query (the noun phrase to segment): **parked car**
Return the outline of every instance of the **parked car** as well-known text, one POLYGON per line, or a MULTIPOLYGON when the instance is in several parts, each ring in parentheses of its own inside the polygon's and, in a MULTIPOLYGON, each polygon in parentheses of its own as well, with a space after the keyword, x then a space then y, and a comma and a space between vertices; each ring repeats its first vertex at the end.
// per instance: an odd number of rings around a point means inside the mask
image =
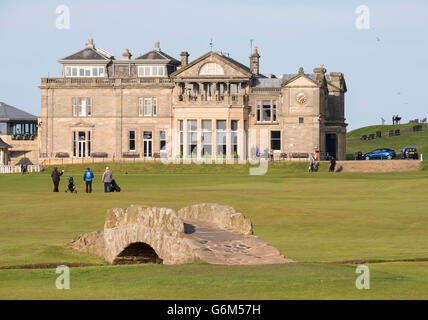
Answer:
POLYGON ((419 155, 417 149, 414 147, 406 147, 402 149, 401 154, 401 159, 416 159, 416 161, 419 157, 419 155))
POLYGON ((376 159, 393 159, 396 157, 396 153, 393 149, 387 148, 379 148, 381 149, 376 149, 363 155, 363 158, 367 160, 376 159))

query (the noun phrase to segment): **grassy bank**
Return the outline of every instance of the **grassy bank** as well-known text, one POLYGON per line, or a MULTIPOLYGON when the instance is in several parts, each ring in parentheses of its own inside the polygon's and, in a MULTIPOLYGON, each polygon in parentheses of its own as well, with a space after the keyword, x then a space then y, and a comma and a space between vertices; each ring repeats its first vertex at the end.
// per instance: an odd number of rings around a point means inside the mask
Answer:
POLYGON ((0 298, 184 298, 389 298, 428 298, 426 262, 403 262, 371 264, 373 272, 372 289, 365 293, 355 289, 355 267, 327 263, 333 261, 368 259, 374 260, 428 259, 428 217, 426 207, 428 188, 428 172, 370 174, 354 173, 307 173, 305 163, 270 164, 268 174, 261 176, 249 176, 247 167, 222 166, 156 167, 160 164, 136 164, 122 169, 120 164, 110 164, 123 193, 103 194, 100 179, 104 164, 92 166, 96 174, 93 194, 86 194, 80 177, 86 166, 64 166, 66 172, 60 186, 61 193, 53 193, 49 172, 25 175, 0 175, 0 266, 51 263, 105 263, 99 259, 73 251, 63 246, 80 233, 102 229, 106 210, 113 207, 126 207, 133 203, 170 207, 174 209, 201 202, 214 202, 230 205, 252 220, 255 233, 279 249, 285 256, 299 262, 291 265, 226 267, 197 264, 181 266, 167 266, 159 265, 88 267, 72 269, 72 291, 60 292, 54 288, 55 271, 51 269, 39 270, 0 270, 0 298), (64 194, 67 174, 76 175, 77 194, 64 194))

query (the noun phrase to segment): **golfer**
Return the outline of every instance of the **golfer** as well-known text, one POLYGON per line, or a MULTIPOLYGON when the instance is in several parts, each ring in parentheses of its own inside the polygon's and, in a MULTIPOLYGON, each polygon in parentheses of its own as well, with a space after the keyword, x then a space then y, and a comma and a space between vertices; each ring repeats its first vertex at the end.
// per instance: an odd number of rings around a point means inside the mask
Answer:
POLYGON ((59 192, 58 187, 59 187, 60 177, 64 172, 64 170, 63 169, 60 173, 55 165, 54 170, 51 175, 52 180, 54 185, 54 189, 53 192, 59 192))
POLYGON ((102 182, 104 183, 104 191, 105 193, 109 193, 111 191, 112 173, 109 169, 109 167, 106 167, 105 173, 104 171, 102 178, 102 182))
POLYGON ((86 187, 86 193, 91 193, 92 191, 92 181, 94 177, 94 175, 90 168, 87 168, 87 170, 84 174, 83 179, 85 181, 86 187))

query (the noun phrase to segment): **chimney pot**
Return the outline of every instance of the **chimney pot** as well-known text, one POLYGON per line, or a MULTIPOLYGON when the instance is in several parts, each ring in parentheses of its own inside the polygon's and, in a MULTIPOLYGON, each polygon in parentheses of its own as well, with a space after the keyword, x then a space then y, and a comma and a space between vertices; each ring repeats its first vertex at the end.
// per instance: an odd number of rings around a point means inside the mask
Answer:
POLYGON ((256 45, 254 48, 254 52, 250 57, 250 69, 253 74, 258 75, 259 73, 259 62, 260 56, 258 53, 258 48, 256 45))
POLYGON ((156 40, 155 45, 154 51, 155 50, 156 51, 160 51, 160 44, 159 40, 156 40))
POLYGON ((130 59, 132 55, 129 51, 128 47, 127 49, 126 47, 124 54, 123 52, 123 56, 122 54, 124 60, 130 60, 130 59))
POLYGON ((189 53, 187 51, 183 51, 183 53, 182 51, 180 55, 181 57, 181 67, 185 67, 188 63, 188 61, 189 53))

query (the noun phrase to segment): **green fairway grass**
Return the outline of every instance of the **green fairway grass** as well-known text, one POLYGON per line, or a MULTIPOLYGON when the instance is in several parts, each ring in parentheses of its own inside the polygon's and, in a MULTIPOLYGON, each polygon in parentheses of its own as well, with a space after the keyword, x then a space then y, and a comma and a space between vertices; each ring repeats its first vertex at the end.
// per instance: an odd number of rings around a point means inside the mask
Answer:
POLYGON ((170 207, 176 209, 199 202, 214 202, 230 205, 250 219, 254 226, 254 233, 278 248, 286 257, 295 260, 294 264, 255 266, 217 266, 200 263, 176 266, 152 265, 81 267, 71 269, 71 290, 59 290, 55 289, 55 269, 23 270, 0 270, 0 298, 158 299, 247 298, 251 299, 314 298, 379 298, 428 298, 428 262, 404 262, 413 259, 428 260, 428 171, 402 173, 328 173, 325 166, 317 173, 306 173, 307 163, 270 164, 268 174, 260 176, 249 176, 248 166, 230 165, 197 165, 165 166, 161 164, 110 163, 114 177, 122 189, 121 193, 104 194, 100 176, 106 164, 89 165, 95 172, 94 193, 84 194, 83 171, 88 165, 60 166, 66 170, 61 180, 60 193, 53 193, 49 167, 45 173, 24 175, 0 175, 0 267, 55 263, 76 263, 105 264, 101 259, 72 251, 64 245, 79 234, 102 229, 106 210, 113 207, 126 207, 132 204, 170 207), (399 261, 403 262, 371 263, 371 289, 362 291, 355 288, 355 266, 329 262, 346 260, 399 261), (78 189, 77 195, 64 193, 69 175, 73 175, 78 189))

